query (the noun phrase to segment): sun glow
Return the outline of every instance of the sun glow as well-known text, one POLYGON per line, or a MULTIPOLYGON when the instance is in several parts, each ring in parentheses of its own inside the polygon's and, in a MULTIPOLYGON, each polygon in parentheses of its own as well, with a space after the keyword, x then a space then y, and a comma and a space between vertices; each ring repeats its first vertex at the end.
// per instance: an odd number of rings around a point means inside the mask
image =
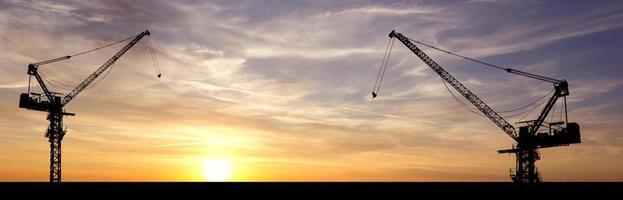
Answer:
POLYGON ((214 182, 221 182, 226 181, 230 179, 233 167, 232 162, 228 159, 209 159, 203 161, 203 176, 207 181, 214 182))

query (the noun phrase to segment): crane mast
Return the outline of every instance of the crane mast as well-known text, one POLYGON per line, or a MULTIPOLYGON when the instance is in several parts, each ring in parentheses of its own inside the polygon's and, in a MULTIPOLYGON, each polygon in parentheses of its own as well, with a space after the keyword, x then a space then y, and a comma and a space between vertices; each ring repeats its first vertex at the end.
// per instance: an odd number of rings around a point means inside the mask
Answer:
MULTIPOLYGON (((538 149, 543 148, 568 145, 581 142, 579 126, 577 123, 569 123, 566 116, 566 98, 569 94, 568 85, 565 80, 559 80, 509 68, 503 68, 462 56, 416 41, 416 42, 447 53, 483 64, 502 69, 510 73, 548 82, 553 83, 555 92, 544 107, 538 118, 535 120, 520 122, 528 124, 521 127, 517 130, 507 121, 450 74, 446 71, 437 63, 427 55, 406 37, 402 34, 393 30, 389 35, 390 38, 396 38, 400 41, 443 79, 468 100, 481 112, 499 127, 516 142, 512 149, 503 150, 499 150, 498 153, 512 153, 516 154, 516 166, 514 172, 511 169, 511 177, 514 182, 525 183, 533 183, 541 181, 540 174, 535 166, 535 162, 540 159, 538 149), (560 96, 564 98, 565 122, 547 123, 546 131, 541 131, 546 118, 560 96)), ((373 98, 377 95, 373 91, 373 98)))
MULTIPOLYGON (((73 56, 65 56, 36 63, 29 64, 27 73, 30 77, 34 76, 44 93, 46 99, 42 98, 41 94, 33 93, 30 92, 30 84, 28 89, 28 93, 21 93, 20 98, 19 107, 31 110, 42 111, 48 113, 47 119, 50 123, 46 131, 45 137, 50 141, 50 182, 61 182, 61 148, 62 140, 67 130, 63 126, 63 116, 67 115, 74 116, 74 113, 68 113, 64 111, 64 106, 67 104, 104 72, 108 69, 122 56, 132 47, 145 36, 151 34, 147 30, 135 36, 135 37, 126 45, 112 57, 70 92, 61 99, 60 93, 50 92, 38 71, 39 66, 69 59, 73 56)), ((85 54, 81 53, 76 55, 85 54)))

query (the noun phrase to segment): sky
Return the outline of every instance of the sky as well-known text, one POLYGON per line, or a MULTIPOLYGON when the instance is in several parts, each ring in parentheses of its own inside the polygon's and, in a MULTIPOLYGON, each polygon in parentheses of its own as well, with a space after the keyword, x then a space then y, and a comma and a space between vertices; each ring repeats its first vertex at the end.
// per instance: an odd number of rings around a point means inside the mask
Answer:
MULTIPOLYGON (((75 98, 64 110, 77 115, 64 117, 67 130, 62 149, 62 181, 510 181, 509 170, 515 163, 514 155, 497 154, 497 150, 510 148, 514 141, 488 119, 471 113, 447 91, 439 77, 399 42, 395 42, 378 98, 372 99, 370 94, 392 30, 450 51, 495 64, 568 81, 570 94, 567 98, 569 121, 581 124, 582 144, 540 150, 542 159, 536 163, 545 181, 623 181, 623 107, 623 71, 620 60, 623 55, 623 3, 619 1, 474 0, 470 1, 215 1, 84 1, 76 0, 50 1, 0 0, 0 152, 0 181, 49 181, 49 144, 43 134, 48 124, 45 113, 18 108, 19 94, 28 90, 27 64, 95 48, 149 30, 163 76, 158 80, 146 40, 142 40, 115 63, 108 74, 75 98)), ((552 89, 552 84, 510 74, 420 47, 495 110, 502 111, 522 106, 540 98, 552 89)), ((116 46, 40 67, 39 71, 57 83, 50 90, 66 94, 122 47, 116 46)), ((507 119, 511 123, 536 118, 536 111, 507 119)), ((556 121, 561 117, 557 114, 550 119, 556 121)))

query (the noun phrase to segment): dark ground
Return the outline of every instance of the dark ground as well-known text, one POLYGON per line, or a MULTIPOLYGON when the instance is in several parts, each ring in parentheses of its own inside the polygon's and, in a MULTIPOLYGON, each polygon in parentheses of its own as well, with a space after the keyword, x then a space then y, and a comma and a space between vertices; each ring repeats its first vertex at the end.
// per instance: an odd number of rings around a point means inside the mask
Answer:
POLYGON ((39 183, 0 183, 0 195, 14 195, 21 196, 55 194, 65 194, 85 197, 124 196, 128 194, 133 195, 161 197, 163 195, 198 195, 205 197, 223 196, 230 197, 245 196, 296 197, 333 197, 337 195, 346 195, 350 197, 386 197, 394 199, 408 197, 435 197, 494 197, 502 199, 525 197, 526 198, 550 196, 562 198, 567 197, 604 197, 598 199, 619 199, 623 193, 623 182, 613 183, 600 183, 568 182, 544 183, 533 185, 521 185, 510 183, 462 183, 450 182, 444 183, 410 182, 311 182, 304 183, 294 182, 227 182, 223 183, 179 182, 168 183, 153 182, 123 183, 109 182, 86 183, 80 182, 66 182, 61 184, 39 183))

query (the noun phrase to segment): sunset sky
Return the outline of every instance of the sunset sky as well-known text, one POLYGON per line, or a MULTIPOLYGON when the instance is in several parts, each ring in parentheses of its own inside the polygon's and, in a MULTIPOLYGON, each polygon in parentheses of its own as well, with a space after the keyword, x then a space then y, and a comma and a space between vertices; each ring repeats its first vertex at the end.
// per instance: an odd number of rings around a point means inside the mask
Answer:
MULTIPOLYGON (((568 99, 569 120, 581 123, 582 144, 541 150, 542 159, 536 163, 545 181, 623 181, 623 50, 623 1, 474 0, 470 1, 291 1, 121 1, 38 1, 0 0, 0 177, 0 181, 49 181, 49 143, 43 135, 48 124, 45 113, 18 108, 19 94, 27 91, 28 81, 26 70, 28 64, 95 48, 149 30, 163 76, 158 80, 145 39, 141 41, 118 61, 107 76, 82 93, 64 109, 77 115, 64 117, 68 131, 63 141, 62 181, 510 181, 509 170, 515 163, 514 155, 497 154, 497 150, 510 148, 514 141, 488 119, 471 113, 450 95, 437 75, 399 42, 395 42, 379 97, 373 100, 370 95, 391 30, 454 52, 496 64, 568 81, 570 92, 568 99)), ((506 110, 524 105, 541 97, 552 89, 552 84, 505 73, 422 47, 425 52, 496 110, 506 110)), ((117 46, 41 67, 40 71, 58 83, 74 87, 122 47, 117 46)), ((51 90, 66 94, 68 90, 50 85, 51 90)), ((521 120, 535 119, 537 110, 521 120)), ((521 115, 507 120, 519 122, 521 115)))

